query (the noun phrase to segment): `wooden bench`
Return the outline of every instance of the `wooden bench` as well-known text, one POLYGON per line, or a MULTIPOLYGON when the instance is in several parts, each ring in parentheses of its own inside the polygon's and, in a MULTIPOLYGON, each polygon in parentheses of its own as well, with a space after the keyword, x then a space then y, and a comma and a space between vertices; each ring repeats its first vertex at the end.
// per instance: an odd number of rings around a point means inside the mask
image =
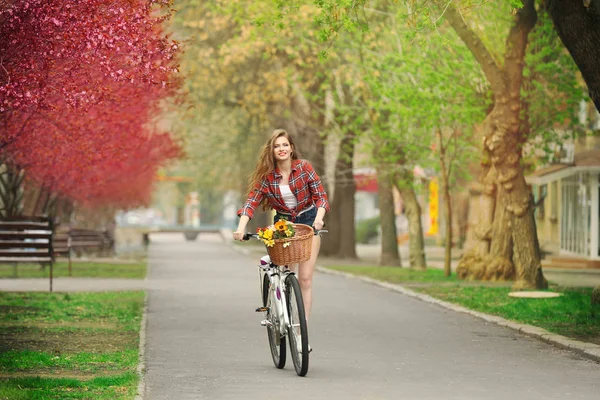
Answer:
POLYGON ((51 219, 47 217, 40 217, 25 216, 21 217, 11 217, 0 219, 0 264, 13 264, 15 269, 15 276, 18 263, 50 265, 50 271, 49 275, 50 283, 50 291, 52 291, 53 267, 54 258, 53 245, 53 223, 51 219))
POLYGON ((91 249, 95 249, 100 253, 105 254, 113 249, 113 243, 109 236, 107 231, 89 229, 75 228, 71 228, 65 231, 57 229, 54 235, 53 243, 55 256, 64 256, 68 258, 68 266, 69 276, 72 276, 72 259, 73 253, 79 253, 91 249))
POLYGON ((77 251, 92 249, 96 249, 98 252, 103 253, 113 246, 106 230, 98 230, 75 228, 70 229, 68 234, 70 240, 69 245, 72 250, 77 251))

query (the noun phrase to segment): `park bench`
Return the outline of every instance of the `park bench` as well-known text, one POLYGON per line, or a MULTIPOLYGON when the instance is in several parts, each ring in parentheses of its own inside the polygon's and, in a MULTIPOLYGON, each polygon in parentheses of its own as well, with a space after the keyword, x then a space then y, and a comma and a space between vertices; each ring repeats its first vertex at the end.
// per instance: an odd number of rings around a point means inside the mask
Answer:
POLYGON ((84 251, 90 250, 91 249, 96 251, 100 254, 104 254, 112 248, 112 242, 106 230, 99 230, 75 228, 71 228, 68 232, 68 234, 70 241, 69 245, 71 249, 78 253, 84 251))
POLYGON ((113 244, 107 231, 90 229, 74 228, 70 228, 66 230, 57 229, 54 234, 53 244, 55 256, 62 256, 67 257, 69 276, 72 276, 72 257, 74 254, 79 255, 85 252, 92 250, 102 255, 112 252, 113 244))
POLYGON ((50 291, 52 291, 52 280, 54 256, 53 249, 53 223, 51 219, 47 217, 21 216, 23 217, 11 217, 0 219, 0 264, 14 264, 16 277, 18 264, 33 264, 50 265, 50 291))

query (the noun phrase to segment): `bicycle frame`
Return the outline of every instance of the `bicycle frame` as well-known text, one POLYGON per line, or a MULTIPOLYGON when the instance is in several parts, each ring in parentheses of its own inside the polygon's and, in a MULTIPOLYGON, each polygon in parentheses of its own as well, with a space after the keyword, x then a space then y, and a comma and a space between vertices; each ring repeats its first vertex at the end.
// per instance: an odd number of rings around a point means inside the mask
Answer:
POLYGON ((268 290, 273 293, 272 300, 273 304, 270 305, 275 309, 271 310, 277 317, 280 322, 279 329, 281 337, 287 335, 287 327, 291 325, 287 307, 287 299, 285 293, 285 281, 288 275, 295 274, 284 266, 278 266, 272 263, 269 256, 263 256, 260 261, 259 268, 259 281, 261 293, 264 297, 263 288, 263 284, 265 273, 269 278, 269 286, 268 290))

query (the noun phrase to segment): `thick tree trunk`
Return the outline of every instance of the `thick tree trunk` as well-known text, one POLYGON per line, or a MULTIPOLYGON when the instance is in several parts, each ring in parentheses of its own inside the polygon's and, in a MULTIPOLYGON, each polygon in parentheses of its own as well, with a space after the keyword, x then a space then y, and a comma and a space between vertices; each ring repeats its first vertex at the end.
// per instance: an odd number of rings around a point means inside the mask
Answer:
POLYGON ((410 268, 417 269, 426 269, 426 263, 424 243, 424 235, 422 226, 421 215, 422 211, 413 187, 409 184, 402 182, 397 187, 402 198, 408 222, 409 230, 409 254, 410 268))
POLYGON ((482 208, 476 235, 479 244, 465 253, 456 271, 459 277, 467 279, 502 280, 515 280, 514 288, 542 288, 548 285, 542 274, 539 250, 530 193, 525 181, 523 169, 520 163, 522 146, 526 139, 521 131, 521 91, 525 53, 529 33, 535 24, 537 16, 533 0, 525 0, 522 8, 518 10, 508 36, 503 68, 498 65, 479 38, 465 23, 461 16, 453 6, 448 7, 447 19, 479 62, 492 90, 494 98, 494 107, 484 123, 483 159, 484 169, 482 180, 484 187, 481 204, 482 208))
POLYGON ((588 87, 589 94, 596 107, 600 112, 600 2, 596 1, 572 0, 549 0, 548 5, 548 10, 553 20, 557 32, 579 68, 588 87))
POLYGON ((398 248, 397 235, 395 220, 393 189, 390 176, 381 168, 377 168, 377 179, 379 200, 381 235, 381 253, 379 261, 380 265, 393 266, 397 266, 401 267, 401 260, 398 248))
POLYGON ((354 134, 347 134, 342 140, 340 144, 340 149, 336 165, 336 174, 334 194, 331 206, 331 212, 327 218, 327 222, 329 229, 329 233, 326 240, 323 241, 321 251, 323 255, 343 258, 356 259, 355 216, 355 195, 356 187, 353 174, 354 140, 354 134))
POLYGON ((539 248, 530 192, 524 178, 524 172, 520 162, 520 155, 518 135, 507 135, 508 128, 503 121, 507 121, 506 114, 516 119, 514 113, 516 98, 515 101, 496 106, 489 118, 488 130, 484 144, 484 150, 491 164, 484 173, 484 192, 482 196, 482 208, 476 235, 479 245, 467 252, 460 262, 457 271, 458 276, 465 279, 502 280, 515 280, 514 288, 518 289, 548 287, 542 273, 539 248))

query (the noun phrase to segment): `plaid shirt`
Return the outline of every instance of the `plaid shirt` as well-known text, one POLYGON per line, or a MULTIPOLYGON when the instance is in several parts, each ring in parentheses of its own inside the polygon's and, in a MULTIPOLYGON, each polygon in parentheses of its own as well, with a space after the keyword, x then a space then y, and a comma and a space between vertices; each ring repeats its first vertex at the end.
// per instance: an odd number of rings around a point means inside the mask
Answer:
POLYGON ((238 210, 238 216, 246 215, 251 218, 265 196, 269 204, 275 211, 292 216, 292 221, 302 211, 314 205, 318 208, 322 207, 329 213, 330 207, 327 195, 323 187, 319 177, 309 162, 305 160, 294 160, 292 163, 292 169, 289 178, 289 185, 292 192, 297 200, 297 204, 296 208, 292 210, 287 207, 284 201, 279 187, 282 176, 277 169, 268 174, 250 194, 243 207, 238 210))

